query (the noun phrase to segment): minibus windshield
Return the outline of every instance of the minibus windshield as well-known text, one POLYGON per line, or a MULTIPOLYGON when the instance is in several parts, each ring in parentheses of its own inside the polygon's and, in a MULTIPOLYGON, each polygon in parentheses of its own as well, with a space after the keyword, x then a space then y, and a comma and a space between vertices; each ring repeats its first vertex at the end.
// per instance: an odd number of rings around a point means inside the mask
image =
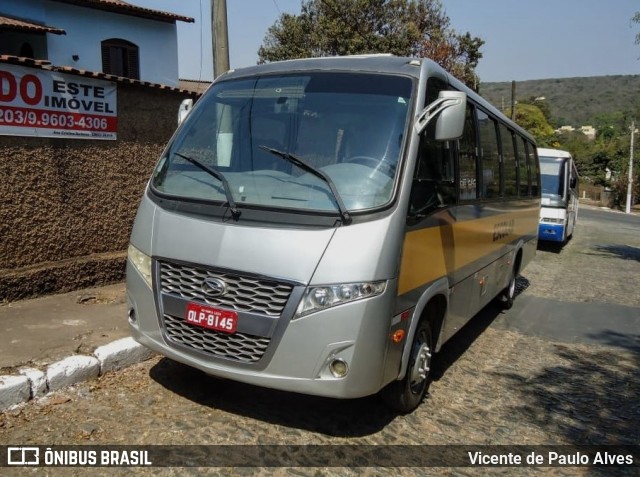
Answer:
POLYGON ((297 75, 266 76, 236 79, 218 82, 198 101, 158 164, 151 182, 153 191, 176 200, 237 204, 237 208, 250 207, 281 208, 334 213, 345 218, 345 213, 382 207, 391 200, 407 126, 412 80, 408 77, 377 74, 305 72, 297 75))

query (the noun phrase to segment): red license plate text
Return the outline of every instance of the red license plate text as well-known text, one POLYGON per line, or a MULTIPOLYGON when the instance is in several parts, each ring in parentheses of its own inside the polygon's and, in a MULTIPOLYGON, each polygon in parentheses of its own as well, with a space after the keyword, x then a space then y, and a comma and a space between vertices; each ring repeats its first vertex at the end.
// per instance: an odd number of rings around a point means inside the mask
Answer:
POLYGON ((187 306, 186 319, 187 323, 197 326, 227 333, 235 333, 237 328, 237 313, 233 311, 225 310, 193 303, 189 303, 187 306))

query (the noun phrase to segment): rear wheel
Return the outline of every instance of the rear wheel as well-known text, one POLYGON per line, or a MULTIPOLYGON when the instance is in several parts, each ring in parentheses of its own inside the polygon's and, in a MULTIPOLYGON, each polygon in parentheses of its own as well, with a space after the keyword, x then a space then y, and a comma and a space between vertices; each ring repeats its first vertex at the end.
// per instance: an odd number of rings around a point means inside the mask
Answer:
POLYGON ((511 270, 508 286, 501 292, 501 301, 503 309, 509 309, 513 306, 516 294, 516 271, 515 266, 511 270))
POLYGON ((411 348, 411 352, 405 377, 401 380, 393 382, 383 389, 382 396, 385 402, 394 409, 402 413, 408 413, 416 409, 425 396, 430 380, 430 368, 434 345, 431 323, 423 319, 417 326, 411 348))

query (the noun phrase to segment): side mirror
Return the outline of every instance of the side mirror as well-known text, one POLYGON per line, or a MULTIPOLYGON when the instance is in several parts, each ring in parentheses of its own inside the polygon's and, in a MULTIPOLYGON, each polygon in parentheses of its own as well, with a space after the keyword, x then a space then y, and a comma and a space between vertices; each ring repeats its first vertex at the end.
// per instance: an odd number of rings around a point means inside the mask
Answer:
POLYGON ((193 99, 186 99, 181 102, 178 113, 178 125, 182 124, 182 123, 193 107, 193 99))
POLYGON ((466 110, 466 101, 467 97, 464 92, 452 91, 441 91, 437 99, 426 107, 419 115, 414 126, 417 133, 421 134, 432 120, 436 119, 435 135, 435 139, 439 141, 443 141, 456 139, 462 136, 464 126, 466 110))

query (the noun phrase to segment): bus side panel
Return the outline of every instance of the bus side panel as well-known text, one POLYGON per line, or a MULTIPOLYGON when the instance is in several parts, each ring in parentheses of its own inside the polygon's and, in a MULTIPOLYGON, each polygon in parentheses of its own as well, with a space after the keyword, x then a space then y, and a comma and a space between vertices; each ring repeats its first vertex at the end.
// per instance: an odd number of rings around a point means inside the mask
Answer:
MULTIPOLYGON (((522 200, 510 202, 479 203, 460 206, 439 212, 425 221, 422 227, 407 231, 405 238, 401 263, 398 295, 401 302, 408 306, 408 296, 416 296, 416 291, 443 277, 447 277, 450 285, 449 307, 444 326, 441 345, 506 287, 518 248, 531 243, 536 246, 538 215, 538 200, 522 200)), ((528 251, 521 264, 521 269, 528 263, 532 254, 528 251)))
POLYGON ((452 287, 450 297, 450 308, 442 336, 443 344, 465 325, 468 321, 495 298, 505 288, 512 265, 512 253, 507 253, 485 267, 479 270, 461 282, 452 287))

